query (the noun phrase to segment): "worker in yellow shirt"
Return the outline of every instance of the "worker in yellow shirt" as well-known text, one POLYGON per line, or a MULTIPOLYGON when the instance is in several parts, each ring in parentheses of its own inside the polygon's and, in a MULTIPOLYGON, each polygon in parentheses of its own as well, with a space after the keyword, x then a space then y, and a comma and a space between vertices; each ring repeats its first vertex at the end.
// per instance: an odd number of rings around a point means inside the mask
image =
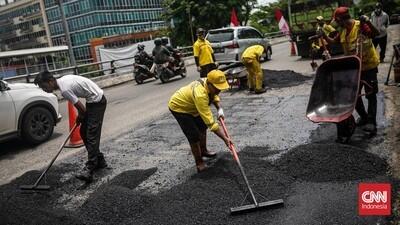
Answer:
POLYGON ((263 73, 260 62, 260 58, 262 55, 264 51, 264 47, 260 45, 254 45, 245 49, 245 50, 242 55, 242 61, 246 68, 248 72, 248 79, 249 91, 253 91, 257 94, 265 93, 267 91, 266 90, 263 86, 263 73))
MULTIPOLYGON (((366 85, 362 82, 360 83, 359 94, 361 94, 361 90, 365 88, 366 97, 368 101, 368 114, 365 109, 361 95, 357 100, 355 109, 361 118, 357 121, 357 126, 364 126, 363 130, 367 132, 372 136, 376 134, 377 130, 376 125, 377 103, 378 82, 377 77, 379 61, 379 57, 373 44, 372 40, 379 32, 371 23, 368 17, 364 15, 360 15, 360 20, 356 20, 350 17, 348 7, 338 7, 334 13, 334 19, 341 29, 337 35, 333 38, 328 37, 325 33, 320 33, 329 43, 340 42, 343 48, 345 55, 349 55, 360 54, 357 50, 358 42, 361 43, 362 53, 360 56, 362 60, 361 65, 361 80, 365 81, 368 85, 366 85)), ((351 115, 349 119, 337 124, 338 130, 338 142, 345 143, 349 141, 354 129, 354 122, 349 121, 355 119, 351 115)))
POLYGON ((215 62, 215 58, 213 50, 210 43, 205 38, 205 31, 203 28, 199 28, 197 31, 198 40, 194 43, 193 48, 193 53, 198 72, 200 72, 200 77, 203 78, 207 77, 207 74, 212 70, 216 69, 217 67, 217 63, 215 62))
MULTIPOLYGON (((316 34, 317 33, 323 32, 326 36, 334 36, 337 32, 334 27, 330 25, 326 23, 325 24, 324 18, 321 16, 317 16, 316 18, 317 24, 316 34)), ((327 42, 325 39, 321 38, 318 38, 312 43, 313 57, 315 57, 315 55, 322 53, 322 57, 324 61, 325 60, 327 59, 326 56, 323 51, 325 50, 324 47, 329 51, 329 47, 327 42)))
POLYGON ((220 91, 228 89, 229 87, 223 72, 219 70, 213 70, 208 73, 207 78, 201 78, 198 80, 192 82, 188 85, 181 88, 173 94, 169 101, 168 106, 171 112, 179 124, 190 144, 191 150, 194 157, 198 173, 207 169, 202 157, 212 157, 217 156, 215 152, 208 151, 206 144, 206 132, 208 128, 223 140, 228 147, 231 143, 231 140, 226 136, 214 118, 211 109, 210 104, 213 103, 218 111, 218 117, 224 117, 223 109, 221 107, 219 103, 220 99, 218 95, 220 91))

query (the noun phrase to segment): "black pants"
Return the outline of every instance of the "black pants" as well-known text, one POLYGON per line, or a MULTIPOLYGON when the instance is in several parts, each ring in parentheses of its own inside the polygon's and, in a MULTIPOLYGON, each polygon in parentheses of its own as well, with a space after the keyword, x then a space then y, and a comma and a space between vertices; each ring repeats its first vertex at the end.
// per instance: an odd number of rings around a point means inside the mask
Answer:
POLYGON ((217 68, 215 64, 213 63, 209 63, 211 64, 205 64, 207 65, 200 66, 200 77, 203 78, 207 77, 207 74, 211 71, 217 68))
POLYGON ((348 138, 352 136, 355 130, 356 124, 353 115, 351 115, 348 118, 338 123, 336 123, 337 129, 337 137, 348 137, 348 138))
POLYGON ((375 47, 376 48, 379 44, 380 50, 380 61, 383 62, 385 57, 386 48, 387 44, 387 35, 384 36, 379 38, 375 38, 373 39, 373 43, 375 47))
POLYGON ((360 84, 359 94, 361 94, 362 89, 364 88, 367 100, 368 100, 368 114, 363 103, 362 96, 358 97, 356 105, 356 110, 360 117, 364 119, 367 119, 369 123, 376 125, 377 103, 378 84, 377 77, 378 70, 379 69, 375 68, 370 70, 364 71, 362 71, 361 76, 361 81, 364 81, 368 84, 366 85, 362 82, 360 84))
POLYGON ((89 169, 91 170, 95 169, 99 162, 104 161, 104 157, 102 153, 101 153, 99 149, 101 133, 102 125, 107 102, 106 98, 103 96, 100 102, 96 103, 86 103, 86 112, 83 120, 81 124, 80 133, 88 153, 88 160, 86 164, 89 169))
POLYGON ((173 115, 177 121, 190 144, 192 144, 196 143, 200 141, 200 136, 205 134, 207 129, 206 125, 200 116, 195 117, 190 114, 182 113, 177 112, 170 110, 173 115))

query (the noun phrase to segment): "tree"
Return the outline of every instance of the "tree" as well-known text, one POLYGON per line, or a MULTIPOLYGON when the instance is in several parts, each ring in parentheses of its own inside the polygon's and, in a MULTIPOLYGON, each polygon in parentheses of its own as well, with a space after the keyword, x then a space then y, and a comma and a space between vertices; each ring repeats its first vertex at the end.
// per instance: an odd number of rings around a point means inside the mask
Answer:
POLYGON ((242 25, 246 24, 250 17, 250 13, 254 6, 257 0, 200 0, 196 1, 192 0, 165 0, 164 3, 165 11, 163 15, 166 21, 172 21, 171 38, 175 45, 191 45, 192 36, 191 26, 193 29, 193 34, 197 28, 202 27, 205 29, 214 29, 230 25, 230 14, 233 7, 236 10, 238 18, 242 23, 242 25))

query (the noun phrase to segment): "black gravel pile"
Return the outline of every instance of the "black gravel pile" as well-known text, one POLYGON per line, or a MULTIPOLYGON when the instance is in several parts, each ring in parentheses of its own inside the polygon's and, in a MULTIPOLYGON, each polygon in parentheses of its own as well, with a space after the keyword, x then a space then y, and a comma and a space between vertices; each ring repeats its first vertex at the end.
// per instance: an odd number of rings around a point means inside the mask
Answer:
POLYGON ((264 76, 264 84, 269 87, 274 88, 281 88, 294 86, 299 85, 303 83, 307 80, 309 80, 313 78, 311 77, 305 76, 299 73, 297 73, 291 70, 271 70, 265 69, 263 70, 264 76))
POLYGON ((10 183, 0 187, 0 224, 17 224, 15 225, 28 224, 53 225, 82 224, 82 223, 78 216, 61 208, 56 206, 57 205, 56 201, 63 193, 72 191, 66 189, 67 185, 69 187, 73 186, 70 181, 63 183, 60 182, 61 175, 73 168, 69 165, 64 165, 63 168, 57 167, 52 168, 46 177, 47 184, 53 188, 49 191, 24 191, 19 188, 20 185, 28 185, 33 184, 40 175, 41 171, 30 171, 10 183))
MULTIPOLYGON (((145 178, 149 171, 131 171, 131 174, 123 174, 106 185, 88 199, 87 203, 82 207, 82 211, 88 223, 105 224, 202 224, 248 224, 249 218, 252 224, 264 224, 267 218, 272 216, 275 210, 266 210, 237 217, 230 216, 229 207, 239 206, 245 194, 244 184, 230 154, 226 153, 213 163, 208 170, 200 174, 196 174, 184 183, 176 186, 169 190, 155 195, 148 195, 134 191, 126 187, 126 179, 132 179, 132 183, 137 184, 140 179, 145 178), (116 180, 121 181, 121 187, 116 180)), ((284 198, 290 184, 293 180, 274 170, 272 165, 259 158, 262 148, 257 152, 241 152, 240 156, 250 181, 255 190, 270 199, 284 198)), ((263 197, 257 196, 261 201, 263 197)))
POLYGON ((80 212, 87 224, 120 224, 126 219, 131 218, 140 217, 145 210, 147 206, 152 204, 152 198, 132 190, 149 177, 156 172, 157 168, 153 168, 145 170, 133 170, 124 172, 120 174, 107 183, 101 186, 85 203, 80 210, 80 212))
POLYGON ((375 177, 379 175, 385 175, 388 165, 384 160, 372 154, 348 145, 328 144, 313 144, 301 145, 291 150, 279 159, 277 163, 278 168, 294 178, 303 180, 316 182, 339 181, 349 181, 375 177))

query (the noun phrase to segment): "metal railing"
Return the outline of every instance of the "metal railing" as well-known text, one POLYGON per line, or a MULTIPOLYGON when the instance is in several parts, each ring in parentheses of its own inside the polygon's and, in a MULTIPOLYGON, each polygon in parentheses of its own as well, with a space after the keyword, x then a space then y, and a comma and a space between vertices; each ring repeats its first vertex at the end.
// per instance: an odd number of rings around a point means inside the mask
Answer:
MULTIPOLYGON (((82 64, 75 66, 71 66, 59 69, 49 70, 49 72, 58 77, 68 73, 74 73, 74 74, 86 77, 92 77, 93 74, 99 75, 95 77, 106 75, 105 72, 110 70, 110 74, 118 73, 117 72, 118 69, 131 67, 131 71, 130 69, 123 72, 126 73, 133 72, 133 63, 127 65, 115 66, 115 62, 131 59, 135 57, 128 57, 124 58, 97 62, 92 63, 82 64), (103 69, 102 64, 108 64, 109 62, 110 68, 103 69), (88 68, 92 71, 84 72, 79 72, 84 68, 88 68), (98 69, 92 69, 96 67, 98 69)), ((28 74, 21 75, 10 77, 3 79, 10 82, 15 81, 25 80, 27 83, 31 83, 32 81, 31 79, 35 77, 39 72, 30 73, 28 70, 28 74)))

